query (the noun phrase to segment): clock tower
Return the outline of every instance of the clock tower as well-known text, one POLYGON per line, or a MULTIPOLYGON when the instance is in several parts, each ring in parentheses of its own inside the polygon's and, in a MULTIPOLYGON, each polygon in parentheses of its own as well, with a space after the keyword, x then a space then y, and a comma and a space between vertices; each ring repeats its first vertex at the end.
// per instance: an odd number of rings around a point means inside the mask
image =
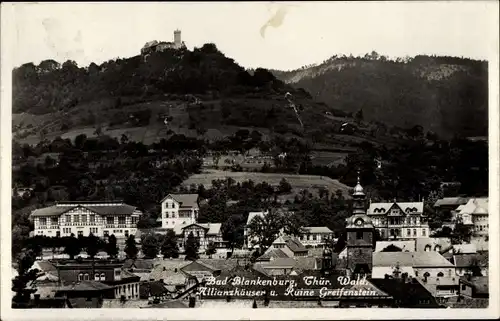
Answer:
POLYGON ((347 271, 351 278, 361 276, 370 275, 372 270, 373 240, 373 235, 374 227, 370 218, 366 215, 365 194, 360 182, 359 171, 358 173, 358 180, 353 193, 353 215, 346 220, 347 224, 346 228, 347 238, 346 244, 347 250, 347 271))

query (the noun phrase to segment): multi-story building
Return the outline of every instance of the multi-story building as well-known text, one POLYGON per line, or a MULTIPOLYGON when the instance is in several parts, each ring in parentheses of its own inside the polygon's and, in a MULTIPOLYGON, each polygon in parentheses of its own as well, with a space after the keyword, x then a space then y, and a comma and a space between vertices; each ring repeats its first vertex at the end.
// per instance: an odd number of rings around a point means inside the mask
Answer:
POLYGON ((370 203, 367 213, 371 220, 374 226, 378 231, 382 239, 411 239, 429 236, 429 228, 427 218, 423 212, 424 202, 395 202, 379 203, 370 203))
POLYGON ((113 234, 118 238, 124 238, 135 234, 137 230, 137 223, 142 214, 136 207, 117 201, 110 202, 60 202, 53 206, 37 209, 32 212, 30 216, 34 223, 34 235, 53 237, 61 237, 75 235, 87 236, 91 233, 96 236, 101 237, 106 237, 113 234))
POLYGON ((173 229, 177 226, 184 226, 195 223, 197 222, 199 209, 198 202, 198 194, 170 194, 161 200, 161 218, 162 228, 166 228, 173 229))
POLYGON ((222 223, 191 223, 193 224, 178 225, 173 229, 176 233, 178 245, 180 250, 183 251, 185 247, 185 245, 190 233, 193 233, 193 235, 197 240, 199 244, 199 251, 205 251, 207 248, 210 242, 213 242, 216 248, 225 248, 227 242, 223 240, 222 235, 221 229, 222 223))
POLYGON ((58 275, 63 284, 73 284, 92 281, 108 285, 114 288, 114 298, 119 299, 123 297, 126 299, 139 299, 139 295, 140 277, 122 269, 123 263, 115 262, 93 262, 88 261, 84 262, 70 262, 64 264, 60 263, 56 265, 58 275))
POLYGON ((304 232, 299 238, 302 244, 308 246, 317 246, 324 245, 327 240, 332 240, 335 234, 329 228, 325 226, 319 227, 303 227, 304 232))
POLYGON ((460 220, 463 224, 471 226, 472 229, 475 236, 487 237, 489 229, 488 216, 488 197, 485 198, 475 198, 471 199, 464 205, 459 206, 454 213, 454 220, 460 220))

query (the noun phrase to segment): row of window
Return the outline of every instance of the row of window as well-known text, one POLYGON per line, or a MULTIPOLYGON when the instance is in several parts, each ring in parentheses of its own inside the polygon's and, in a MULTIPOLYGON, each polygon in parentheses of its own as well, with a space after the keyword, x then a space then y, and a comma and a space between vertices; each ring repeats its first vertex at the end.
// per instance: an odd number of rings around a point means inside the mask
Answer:
POLYGON ((475 227, 476 231, 487 231, 489 226, 489 224, 485 225, 476 225, 475 227))
MULTIPOLYGON (((444 273, 443 272, 439 272, 435 275, 438 277, 444 277, 444 273)), ((425 272, 423 275, 423 277, 427 277, 426 278, 431 276, 432 275, 428 272, 425 272)), ((448 277, 452 277, 452 271, 450 268, 448 271, 448 277)), ((415 276, 419 277, 418 276, 418 274, 419 274, 417 270, 415 272, 415 276)))
POLYGON ((174 209, 175 207, 175 206, 173 202, 165 202, 165 208, 168 208, 166 209, 170 208, 174 209))

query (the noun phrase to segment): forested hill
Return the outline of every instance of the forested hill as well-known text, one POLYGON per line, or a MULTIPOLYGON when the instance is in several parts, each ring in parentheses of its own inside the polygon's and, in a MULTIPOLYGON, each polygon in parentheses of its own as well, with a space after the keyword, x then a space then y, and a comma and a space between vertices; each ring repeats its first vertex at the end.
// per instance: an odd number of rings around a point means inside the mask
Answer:
POLYGON ((300 126, 293 111, 285 98, 285 93, 290 92, 301 110, 305 129, 316 128, 319 121, 324 121, 328 107, 324 104, 316 104, 305 90, 295 88, 275 78, 273 74, 264 69, 258 69, 251 74, 218 50, 214 44, 205 44, 201 48, 173 50, 152 53, 146 57, 142 56, 111 60, 99 65, 92 63, 86 67, 80 67, 73 61, 67 61, 61 64, 52 60, 46 60, 37 65, 29 62, 13 70, 13 126, 19 137, 31 137, 39 133, 55 137, 76 128, 121 128, 133 126, 163 126, 163 119, 159 123, 162 113, 177 113, 170 125, 176 126, 175 132, 183 132, 187 129, 201 133, 209 129, 218 130, 224 126, 260 128, 290 133, 300 131, 300 126), (131 125, 130 118, 145 118, 131 125))
POLYGON ((314 98, 342 111, 355 113, 361 110, 366 121, 379 121, 388 125, 406 128, 419 124, 427 131, 432 131, 447 137, 457 134, 465 136, 486 136, 488 128, 488 62, 452 57, 420 56, 402 59, 390 60, 373 52, 362 57, 334 56, 320 64, 308 66, 292 71, 283 71, 271 70, 276 77, 298 88, 303 88, 310 92, 314 98))
POLYGON ((284 93, 284 90, 292 90, 279 81, 270 73, 262 69, 251 76, 232 59, 226 57, 212 44, 207 44, 193 50, 169 50, 153 53, 145 59, 141 56, 107 61, 99 66, 93 63, 86 67, 78 67, 75 62, 69 60, 61 64, 53 60, 42 61, 38 66, 32 63, 27 63, 13 70, 13 113, 27 112, 33 114, 43 114, 70 109, 79 104, 101 98, 139 96, 153 96, 157 94, 212 94, 216 96, 230 96, 243 92, 254 91, 284 93))

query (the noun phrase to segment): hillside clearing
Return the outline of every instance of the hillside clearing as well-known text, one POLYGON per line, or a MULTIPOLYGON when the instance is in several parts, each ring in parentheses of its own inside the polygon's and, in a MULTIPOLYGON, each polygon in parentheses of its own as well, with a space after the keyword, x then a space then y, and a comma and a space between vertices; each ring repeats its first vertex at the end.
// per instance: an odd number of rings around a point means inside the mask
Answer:
POLYGON ((207 188, 211 187, 213 180, 224 180, 228 178, 231 178, 240 183, 251 180, 256 184, 266 182, 272 185, 278 185, 283 178, 290 184, 296 193, 303 189, 312 189, 327 188, 332 194, 338 190, 342 190, 344 195, 349 195, 349 190, 352 188, 336 180, 323 176, 286 174, 276 173, 239 172, 235 172, 215 170, 206 170, 205 172, 193 175, 183 182, 183 186, 190 186, 192 183, 197 185, 202 184, 207 188))

